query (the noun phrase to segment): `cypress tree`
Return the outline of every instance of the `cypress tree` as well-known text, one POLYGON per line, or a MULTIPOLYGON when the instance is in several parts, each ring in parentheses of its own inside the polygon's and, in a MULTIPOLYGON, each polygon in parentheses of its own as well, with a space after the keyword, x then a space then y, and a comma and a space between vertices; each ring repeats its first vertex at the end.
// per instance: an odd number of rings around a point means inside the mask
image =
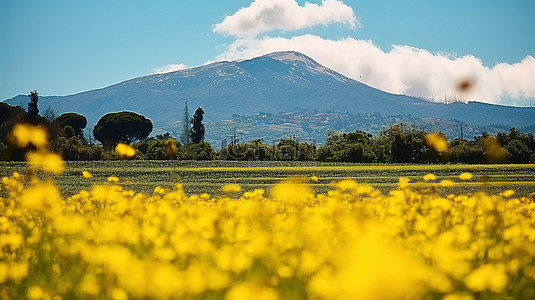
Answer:
POLYGON ((192 143, 196 144, 201 142, 205 140, 204 139, 205 130, 203 122, 202 124, 204 111, 201 107, 198 107, 193 117, 190 121, 192 125, 190 137, 192 143))

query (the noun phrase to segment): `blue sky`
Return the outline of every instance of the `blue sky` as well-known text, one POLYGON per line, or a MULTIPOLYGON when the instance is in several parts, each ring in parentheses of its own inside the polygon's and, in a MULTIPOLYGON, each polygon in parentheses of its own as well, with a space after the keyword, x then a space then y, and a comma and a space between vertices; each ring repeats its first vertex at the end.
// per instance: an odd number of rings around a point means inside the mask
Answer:
MULTIPOLYGON (((365 74, 363 82, 387 91, 425 97, 441 97, 450 93, 447 86, 438 87, 437 82, 447 81, 459 75, 453 71, 444 73, 445 69, 466 69, 467 76, 481 77, 481 92, 466 97, 486 102, 523 105, 535 97, 529 81, 535 82, 533 63, 529 58, 535 56, 535 41, 533 30, 535 26, 535 0, 500 1, 423 1, 372 1, 328 0, 333 9, 328 9, 323 1, 308 1, 318 5, 318 13, 326 15, 338 8, 331 19, 311 13, 300 27, 290 20, 282 25, 270 24, 257 34, 244 36, 240 33, 222 30, 214 32, 215 24, 222 23, 226 16, 234 16, 232 21, 241 22, 237 12, 241 7, 244 15, 262 16, 266 10, 254 9, 251 1, 205 1, 67 0, 1 0, 0 5, 0 100, 37 89, 44 95, 64 95, 102 87, 131 78, 152 73, 165 66, 184 65, 189 67, 220 59, 230 59, 255 56, 271 50, 299 50, 347 76, 358 78, 365 74), (496 85, 495 79, 509 77, 509 82, 504 81, 501 89, 486 93, 486 87, 496 85), (349 53, 346 59, 354 59, 353 64, 346 64, 336 53, 345 50, 349 53), (444 74, 433 81, 427 80, 427 73, 444 74), (331 50, 328 45, 320 54, 315 47, 334 44, 331 50), (411 75, 402 70, 412 67, 418 71, 411 75), (507 63, 501 68, 494 68, 497 63, 507 63), (370 57, 370 66, 361 62, 370 57), (523 78, 524 83, 517 86, 518 78, 523 78), (394 49, 391 45, 404 46, 394 49), (413 62, 408 68, 406 61, 413 62)), ((276 0, 283 7, 291 7, 292 0, 276 0)), ((303 8, 305 1, 296 1, 303 8)))

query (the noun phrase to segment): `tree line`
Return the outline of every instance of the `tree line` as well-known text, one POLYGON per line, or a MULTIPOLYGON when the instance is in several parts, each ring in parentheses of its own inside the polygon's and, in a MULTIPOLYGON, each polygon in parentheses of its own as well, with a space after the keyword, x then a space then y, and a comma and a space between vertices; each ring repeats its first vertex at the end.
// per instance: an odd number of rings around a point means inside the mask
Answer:
POLYGON ((118 143, 134 144, 139 151, 135 158, 161 159, 160 152, 156 150, 161 143, 162 136, 166 138, 165 144, 169 145, 176 142, 174 149, 178 149, 177 154, 166 155, 170 158, 183 159, 211 159, 215 157, 215 152, 208 143, 204 143, 203 109, 199 107, 191 119, 187 120, 186 142, 183 147, 169 135, 159 135, 154 138, 148 138, 153 129, 152 121, 144 116, 134 112, 126 111, 106 114, 100 118, 90 134, 84 135, 84 130, 87 125, 86 117, 77 113, 64 113, 57 117, 51 110, 46 110, 43 114, 39 114, 38 103, 39 96, 37 91, 33 91, 28 95, 29 100, 27 112, 20 107, 14 107, 0 101, 0 160, 24 160, 25 153, 31 150, 31 145, 26 149, 19 149, 15 146, 10 144, 10 134, 16 124, 25 123, 46 128, 48 136, 50 150, 61 154, 65 160, 95 160, 118 159, 117 155, 113 150, 118 143), (93 138, 98 141, 101 145, 94 145, 93 138))
POLYGON ((502 133, 492 136, 485 133, 470 140, 456 138, 448 143, 444 134, 439 132, 435 132, 431 134, 444 140, 445 149, 436 149, 427 141, 430 134, 413 126, 402 124, 394 124, 383 130, 376 137, 364 131, 344 132, 330 132, 322 145, 318 147, 313 143, 285 138, 274 145, 267 145, 258 140, 247 143, 241 143, 229 145, 220 151, 220 158, 230 160, 287 160, 364 163, 462 163, 473 164, 496 163, 535 163, 535 141, 532 133, 523 133, 514 128, 506 133, 502 133))
MULTIPOLYGON (((189 119, 187 102, 185 107, 184 126, 179 142, 168 133, 149 137, 153 128, 151 120, 135 112, 124 112, 110 113, 101 117, 93 129, 93 136, 101 145, 94 145, 90 135, 88 140, 83 133, 87 123, 85 116, 75 113, 68 113, 55 117, 53 113, 46 111, 42 117, 37 108, 38 95, 36 90, 29 94, 28 112, 19 107, 13 107, 0 102, 0 159, 5 160, 23 160, 24 151, 16 151, 9 146, 8 134, 16 123, 26 122, 46 127, 49 134, 51 150, 62 154, 65 160, 99 160, 118 159, 112 148, 118 143, 131 144, 136 151, 135 159, 161 160, 166 159, 191 160, 216 160, 315 161, 330 162, 383 163, 535 163, 535 141, 532 133, 523 133, 512 127, 509 132, 491 136, 484 133, 469 140, 457 138, 447 143, 447 148, 440 151, 430 146, 425 142, 428 133, 413 126, 402 124, 395 124, 383 129, 376 137, 364 131, 344 132, 329 132, 325 141, 318 147, 315 142, 288 138, 269 145, 259 139, 244 143, 232 142, 217 152, 204 139, 205 130, 203 122, 204 111, 199 107, 189 119)), ((446 140, 444 133, 436 132, 433 134, 446 140)))

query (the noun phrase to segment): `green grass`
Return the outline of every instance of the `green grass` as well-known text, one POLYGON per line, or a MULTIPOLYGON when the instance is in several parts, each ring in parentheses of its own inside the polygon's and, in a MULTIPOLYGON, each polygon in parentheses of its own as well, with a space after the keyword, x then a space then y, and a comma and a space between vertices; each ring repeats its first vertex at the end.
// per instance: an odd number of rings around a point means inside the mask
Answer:
MULTIPOLYGON (((197 162, 191 161, 182 162, 174 161, 98 161, 94 162, 66 162, 65 174, 49 177, 54 180, 64 195, 69 196, 83 189, 89 189, 93 183, 106 182, 109 176, 117 176, 122 184, 138 192, 152 193, 156 186, 171 188, 176 181, 183 183, 186 194, 205 193, 216 196, 222 194, 220 187, 228 183, 240 183, 245 191, 260 188, 269 189, 269 187, 293 175, 316 176, 320 179, 317 183, 310 182, 316 192, 327 192, 330 182, 346 178, 354 179, 360 183, 367 183, 386 193, 396 187, 399 177, 408 177, 413 182, 423 182, 422 177, 429 173, 435 174, 438 182, 445 179, 453 180, 456 184, 450 188, 440 188, 443 194, 456 193, 470 193, 481 191, 491 194, 496 194, 507 189, 514 189, 519 196, 528 196, 535 191, 535 165, 458 165, 454 164, 440 165, 378 164, 340 164, 309 162, 238 162, 216 161, 197 162), (475 177, 467 182, 463 182, 456 177, 463 172, 471 172, 475 177), (91 171, 92 179, 86 179, 81 176, 83 170, 91 171), (128 179, 131 183, 125 184, 128 179)), ((9 176, 15 171, 23 174, 27 164, 19 162, 0 162, 0 176, 9 176)))

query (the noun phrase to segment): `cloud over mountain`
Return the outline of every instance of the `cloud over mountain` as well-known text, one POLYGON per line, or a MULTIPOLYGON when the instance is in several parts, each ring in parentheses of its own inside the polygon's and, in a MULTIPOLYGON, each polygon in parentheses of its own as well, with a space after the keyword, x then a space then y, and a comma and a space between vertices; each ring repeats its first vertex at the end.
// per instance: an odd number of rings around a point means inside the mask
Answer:
POLYGON ((186 65, 182 64, 169 64, 171 65, 166 65, 161 67, 155 68, 153 74, 160 74, 172 72, 185 69, 189 68, 186 65))
POLYGON ((306 2, 302 7, 294 0, 255 0, 247 7, 243 7, 232 15, 225 17, 223 21, 213 26, 213 31, 217 33, 229 35, 237 37, 254 37, 262 33, 276 30, 289 31, 307 28, 317 25, 343 24, 353 29, 360 25, 352 8, 338 0, 323 0, 321 4, 317 4, 306 2))
POLYGON ((231 60, 254 57, 275 51, 294 50, 307 54, 322 64, 349 77, 385 91, 398 94, 405 94, 418 97, 434 98, 438 100, 455 97, 467 100, 476 100, 484 102, 511 105, 523 105, 527 99, 535 98, 535 86, 532 81, 535 76, 535 58, 528 56, 515 64, 499 63, 492 67, 485 66, 480 59, 472 55, 457 57, 452 55, 432 53, 428 50, 402 45, 394 45, 386 52, 369 40, 361 40, 349 37, 340 39, 327 39, 311 34, 285 38, 281 37, 241 38, 233 42, 217 59, 231 60), (461 80, 470 80, 470 88, 459 90, 458 85, 461 80))

